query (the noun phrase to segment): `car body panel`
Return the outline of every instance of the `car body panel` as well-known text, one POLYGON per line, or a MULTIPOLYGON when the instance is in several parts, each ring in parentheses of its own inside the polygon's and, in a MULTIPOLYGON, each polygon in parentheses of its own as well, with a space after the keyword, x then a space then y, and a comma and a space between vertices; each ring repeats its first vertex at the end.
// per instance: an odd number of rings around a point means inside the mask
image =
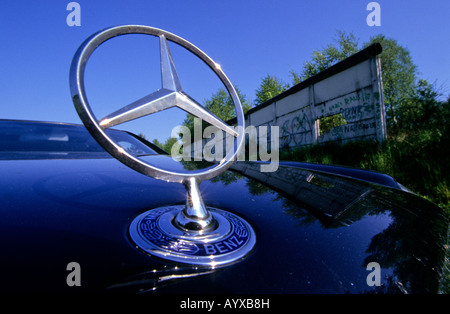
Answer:
MULTIPOLYGON (((236 162, 230 170, 200 185, 205 204, 237 214, 249 222, 256 232, 256 246, 249 256, 228 266, 216 268, 200 267, 171 262, 148 255, 136 247, 129 237, 129 225, 136 216, 152 208, 185 203, 185 189, 181 184, 164 182, 133 171, 115 159, 87 154, 79 156, 64 155, 57 159, 27 158, 20 160, 0 160, 2 175, 0 179, 0 264, 1 292, 40 292, 75 293, 81 292, 179 293, 436 293, 439 288, 447 237, 448 219, 439 207, 411 193, 371 182, 297 165, 282 164, 275 173, 261 173, 257 162, 236 162), (81 270, 81 286, 70 287, 66 282, 71 270, 65 268, 72 262, 79 263, 81 270), (367 279, 371 271, 366 267, 371 261, 381 265, 381 286, 368 286, 367 279)), ((188 164, 176 162, 168 156, 152 155, 144 158, 172 167, 192 169, 188 164)))

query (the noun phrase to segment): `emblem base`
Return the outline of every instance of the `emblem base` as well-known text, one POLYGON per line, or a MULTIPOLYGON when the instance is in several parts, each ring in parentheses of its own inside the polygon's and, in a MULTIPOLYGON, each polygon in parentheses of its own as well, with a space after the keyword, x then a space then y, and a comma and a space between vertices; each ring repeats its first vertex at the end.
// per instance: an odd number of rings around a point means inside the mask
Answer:
POLYGON ((150 255, 177 262, 195 265, 211 267, 226 265, 242 259, 252 251, 256 242, 255 234, 251 226, 244 220, 236 215, 219 209, 208 207, 209 211, 216 221, 216 226, 208 230, 183 230, 176 226, 176 217, 179 212, 184 209, 183 205, 156 208, 143 213, 135 218, 130 225, 129 230, 130 237, 139 248, 150 255))

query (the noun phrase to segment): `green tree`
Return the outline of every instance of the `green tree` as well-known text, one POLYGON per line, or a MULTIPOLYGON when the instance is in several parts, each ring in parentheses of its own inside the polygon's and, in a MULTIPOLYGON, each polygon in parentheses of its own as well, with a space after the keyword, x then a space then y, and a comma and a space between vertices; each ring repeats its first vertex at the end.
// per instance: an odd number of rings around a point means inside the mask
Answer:
POLYGON ((350 56, 358 51, 358 39, 351 33, 347 33, 342 31, 338 31, 334 40, 335 44, 329 44, 321 50, 314 50, 311 61, 305 62, 300 73, 291 70, 291 75, 293 78, 293 83, 297 84, 315 75, 350 56))
POLYGON ((343 118, 342 114, 337 114, 335 115, 329 116, 319 119, 319 135, 323 135, 329 132, 333 128, 339 126, 346 125, 348 121, 343 118))
POLYGON ((170 155, 171 153, 172 148, 173 144, 177 141, 177 139, 172 137, 168 139, 167 140, 164 144, 162 148, 170 155))
POLYGON ((261 83, 259 87, 256 91, 256 95, 255 104, 258 105, 263 103, 280 94, 289 88, 289 85, 284 83, 275 76, 268 75, 263 78, 261 83))
POLYGON ((148 140, 144 133, 141 132, 137 135, 140 137, 145 140, 148 140))
MULTIPOLYGON (((224 88, 220 88, 217 92, 212 95, 211 98, 204 101, 204 107, 210 111, 223 121, 229 120, 235 117, 235 110, 233 101, 231 97, 228 93, 224 88)), ((244 113, 245 113, 251 108, 251 104, 247 100, 245 95, 241 93, 239 89, 235 86, 236 91, 240 100, 244 113)), ((191 130, 191 133, 193 133, 194 127, 194 117, 189 113, 183 123, 186 126, 191 130)), ((210 124, 206 123, 208 122, 203 121, 203 129, 210 124)))
POLYGON ((171 154, 171 150, 173 145, 177 140, 176 138, 171 138, 173 137, 169 138, 163 143, 162 143, 157 139, 155 139, 151 142, 156 145, 162 149, 170 155, 171 154))
MULTIPOLYGON (((164 149, 163 146, 164 148, 164 144, 159 141, 158 139, 155 139, 151 142, 154 144, 159 147, 159 148, 164 149)), ((143 133, 140 133, 139 136, 143 137, 144 139, 146 138, 140 135, 143 133)))
POLYGON ((382 53, 379 55, 381 62, 383 89, 383 97, 386 110, 388 133, 393 134, 398 132, 398 123, 399 117, 403 108, 415 93, 417 67, 413 62, 410 53, 406 48, 399 45, 396 40, 387 38, 380 34, 370 39, 364 46, 364 48, 374 43, 380 43, 383 49, 382 53))
POLYGON ((409 99, 403 101, 398 116, 398 123, 399 129, 405 132, 428 129, 434 129, 439 132, 445 125, 444 119, 446 114, 443 111, 446 105, 438 100, 439 94, 433 85, 420 78, 414 91, 409 99))

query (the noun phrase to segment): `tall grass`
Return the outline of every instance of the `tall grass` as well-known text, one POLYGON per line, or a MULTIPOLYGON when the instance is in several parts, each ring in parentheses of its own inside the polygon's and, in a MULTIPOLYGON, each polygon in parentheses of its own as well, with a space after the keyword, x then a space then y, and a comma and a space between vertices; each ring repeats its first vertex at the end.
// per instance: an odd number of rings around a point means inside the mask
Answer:
POLYGON ((450 144, 445 147, 440 147, 432 141, 425 143, 420 142, 412 143, 400 138, 391 138, 381 145, 371 141, 360 141, 343 144, 335 143, 329 143, 280 151, 280 160, 298 161, 347 166, 375 171, 390 175, 400 183, 421 196, 439 205, 450 215, 450 182, 449 178, 450 168, 450 144))

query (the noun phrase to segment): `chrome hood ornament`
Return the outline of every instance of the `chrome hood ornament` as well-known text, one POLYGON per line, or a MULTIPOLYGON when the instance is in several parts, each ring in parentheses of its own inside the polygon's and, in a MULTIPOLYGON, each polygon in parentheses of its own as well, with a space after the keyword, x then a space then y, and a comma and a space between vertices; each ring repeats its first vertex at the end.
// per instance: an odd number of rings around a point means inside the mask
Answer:
POLYGON ((202 51, 189 42, 171 33, 152 27, 136 25, 126 25, 105 29, 91 36, 79 47, 72 61, 70 72, 70 85, 73 102, 77 112, 85 126, 102 147, 114 157, 129 167, 143 174, 159 179, 184 184, 187 193, 185 205, 156 208, 137 216, 130 225, 130 236, 139 248, 152 255, 178 262, 206 266, 218 266, 232 263, 245 257, 255 246, 255 233, 248 223, 236 215, 219 209, 206 207, 202 199, 199 186, 202 181, 213 178, 230 167, 239 154, 244 142, 244 114, 237 92, 219 66, 202 51), (148 163, 128 153, 105 132, 107 128, 173 107, 177 107, 202 119, 233 136, 235 149, 230 151, 218 164, 202 170, 189 173, 178 173, 162 169, 148 163), (162 88, 100 119, 96 118, 87 100, 84 85, 84 73, 88 59, 97 47, 111 38, 128 34, 145 34, 159 37, 162 88), (236 129, 228 125, 188 95, 182 88, 167 41, 176 43, 199 57, 220 79, 228 91, 234 103, 238 126, 236 129))

